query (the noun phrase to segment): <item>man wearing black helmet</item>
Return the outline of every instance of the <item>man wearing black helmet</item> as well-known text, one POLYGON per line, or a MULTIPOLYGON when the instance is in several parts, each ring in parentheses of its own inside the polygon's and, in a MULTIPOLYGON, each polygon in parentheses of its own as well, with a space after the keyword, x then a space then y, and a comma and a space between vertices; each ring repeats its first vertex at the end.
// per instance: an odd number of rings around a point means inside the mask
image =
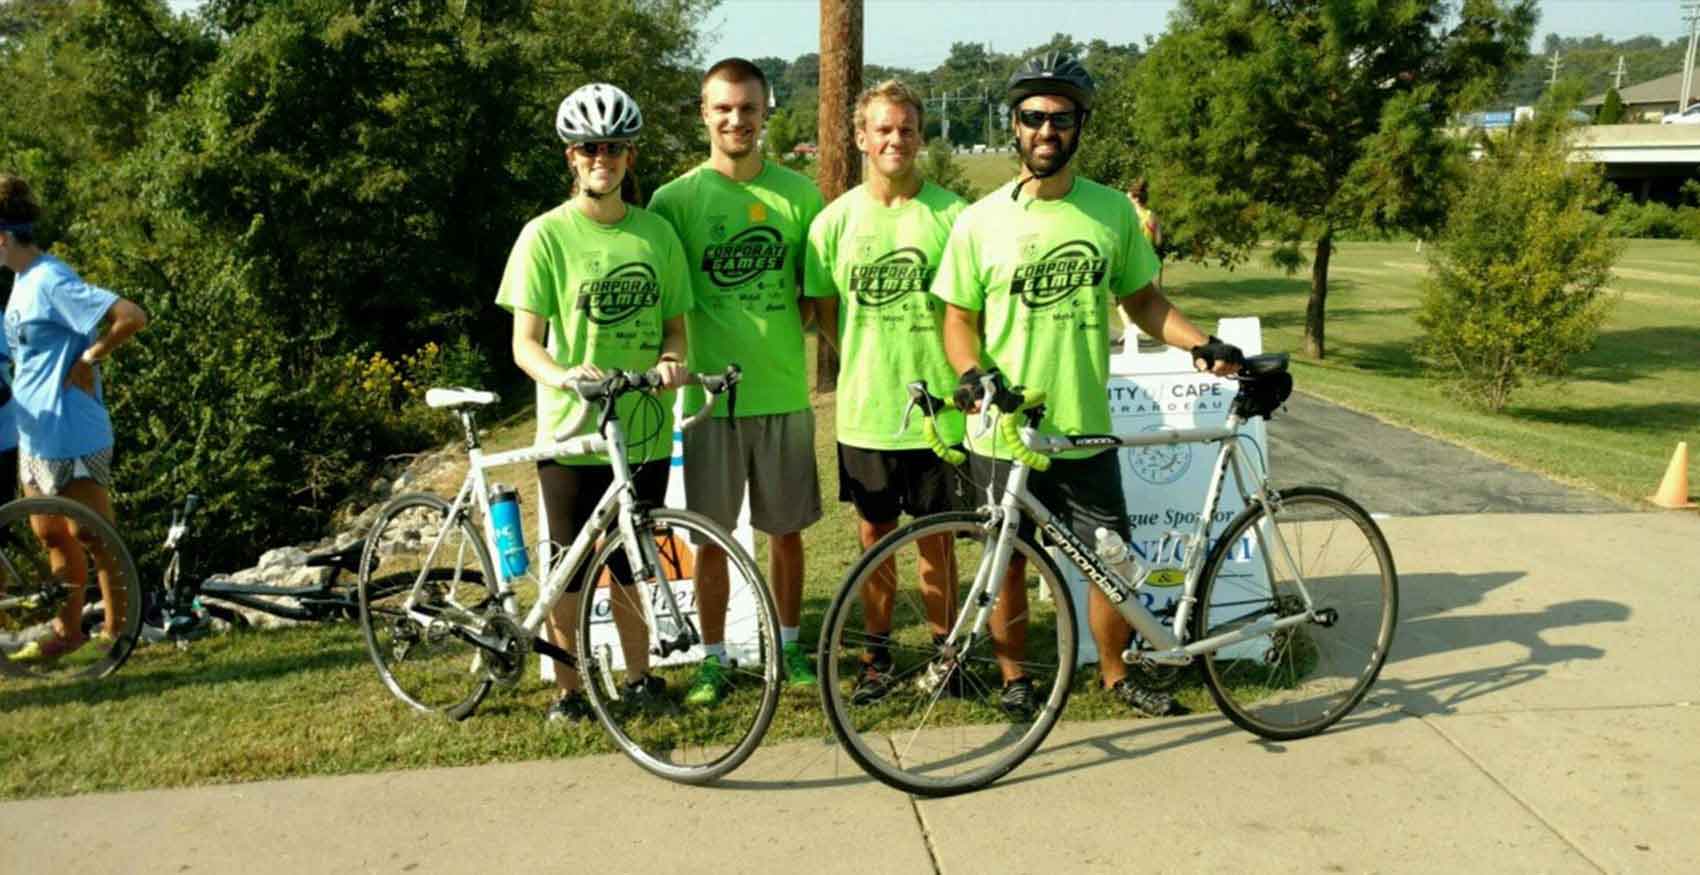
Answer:
MULTIPOLYGON (((1005 382, 1045 391, 1048 409, 1039 431, 1054 434, 1103 433, 1112 431, 1106 387, 1109 375, 1108 303, 1115 300, 1130 322, 1170 345, 1192 350, 1196 366, 1223 376, 1238 371, 1241 351, 1201 332, 1152 285, 1159 263, 1125 194, 1075 175, 1071 162, 1090 114, 1094 85, 1084 68, 1069 55, 1053 52, 1027 60, 1010 78, 1007 97, 1022 168, 1016 179, 969 207, 954 226, 932 292, 945 301, 944 335, 947 354, 961 381, 960 398, 974 398, 984 373, 998 371, 1005 382)), ((1116 452, 1088 451, 1061 453, 1047 472, 1032 472, 1029 490, 1089 544, 1099 526, 1130 537, 1116 452)), ((1015 556, 991 621, 995 650, 1004 682, 1002 705, 1012 716, 1025 717, 1044 696, 1022 671, 1027 611, 1024 562, 1015 556)), ((1101 592, 1089 595, 1089 623, 1100 654, 1103 685, 1138 712, 1150 715, 1174 713, 1178 706, 1169 695, 1133 685, 1120 655, 1131 640, 1131 629, 1101 592)), ((1003 485, 1009 453, 969 427, 970 469, 975 482, 1003 485)))

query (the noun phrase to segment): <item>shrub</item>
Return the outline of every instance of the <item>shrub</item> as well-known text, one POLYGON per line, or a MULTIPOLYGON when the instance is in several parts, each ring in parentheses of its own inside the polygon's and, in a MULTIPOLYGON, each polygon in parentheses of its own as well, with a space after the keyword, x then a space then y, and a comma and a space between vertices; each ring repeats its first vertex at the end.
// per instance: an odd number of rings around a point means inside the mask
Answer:
POLYGON ((1516 389, 1530 379, 1561 379, 1573 356, 1591 347, 1612 302, 1605 287, 1622 246, 1611 239, 1607 219, 1597 211, 1609 196, 1598 167, 1567 161, 1562 114, 1553 113, 1518 126, 1502 139, 1482 142, 1483 157, 1469 170, 1465 185, 1429 258, 1431 266, 1417 320, 1423 331, 1418 348, 1430 370, 1466 401, 1498 412, 1516 389))
POLYGON ((981 194, 972 184, 960 164, 955 160, 951 144, 942 138, 936 138, 926 146, 919 163, 922 175, 934 184, 947 189, 972 202, 978 199, 981 194))

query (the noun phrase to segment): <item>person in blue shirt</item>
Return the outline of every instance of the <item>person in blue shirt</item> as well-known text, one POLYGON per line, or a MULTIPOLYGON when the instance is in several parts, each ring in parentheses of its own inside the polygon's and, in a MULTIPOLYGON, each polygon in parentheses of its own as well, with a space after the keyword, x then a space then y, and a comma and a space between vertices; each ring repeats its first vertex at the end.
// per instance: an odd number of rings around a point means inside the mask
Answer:
POLYGON ((17 434, 15 406, 12 400, 11 384, 13 379, 13 366, 10 349, 5 340, 4 332, 0 330, 0 505, 17 497, 18 482, 17 434))
MULTIPOLYGON (((111 521, 113 516, 110 492, 114 438, 104 398, 99 364, 145 325, 147 316, 136 304, 104 289, 85 283, 72 269, 37 245, 33 229, 41 210, 26 182, 14 175, 0 173, 0 263, 16 274, 4 318, 4 336, 13 361, 12 402, 18 437, 18 477, 25 495, 57 495, 81 502, 111 521)), ((63 517, 35 516, 31 528, 47 549, 52 567, 64 576, 72 593, 54 623, 54 637, 30 643, 7 658, 21 662, 55 659, 88 643, 79 621, 89 571, 76 525, 63 517)), ((117 571, 97 552, 95 570, 106 606, 104 627, 95 633, 96 644, 110 644, 124 611, 118 601, 126 594, 112 585, 117 571)))

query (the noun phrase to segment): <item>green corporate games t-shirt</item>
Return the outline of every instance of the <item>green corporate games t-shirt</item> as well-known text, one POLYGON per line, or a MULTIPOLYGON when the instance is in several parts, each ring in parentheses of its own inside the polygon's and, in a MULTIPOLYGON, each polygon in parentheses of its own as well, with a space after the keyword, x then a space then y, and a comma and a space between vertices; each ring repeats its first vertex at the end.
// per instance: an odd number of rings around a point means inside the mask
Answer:
MULTIPOLYGON (((997 366, 1014 383, 1046 391, 1047 415, 1039 430, 1051 434, 1109 433, 1111 422, 1106 388, 1109 374, 1108 308, 1112 301, 1139 291, 1157 275, 1158 262, 1126 195, 1077 176, 1068 195, 1058 200, 1011 199, 1012 181, 967 208, 955 223, 932 292, 950 304, 984 314, 983 362, 997 366)), ((976 438, 969 427, 969 447, 981 455, 993 455, 994 432, 976 438)), ((1101 450, 1076 450, 1061 455, 1072 458, 1088 457, 1101 450)))
MULTIPOLYGON (((801 286, 804 246, 808 228, 823 206, 821 194, 809 178, 768 161, 754 180, 738 183, 704 164, 659 188, 654 195, 649 208, 667 220, 677 232, 684 247, 694 290, 694 307, 687 315, 690 370, 714 373, 735 362, 743 369, 736 412, 741 416, 787 413, 809 408, 802 328, 797 299, 801 286)), ((702 400, 701 389, 692 389, 687 396, 686 409, 695 410, 702 400)), ((726 398, 718 399, 715 415, 726 416, 726 398)))
MULTIPOLYGON (((649 211, 630 206, 620 222, 604 226, 565 203, 527 223, 509 256, 496 302, 508 310, 523 309, 548 319, 550 347, 556 362, 566 368, 582 364, 641 371, 653 368, 660 354, 665 320, 685 314, 692 303, 681 245, 669 224, 649 211)), ((659 409, 638 392, 623 397, 616 408, 628 439, 628 460, 633 463, 669 457, 672 449, 672 392, 656 393, 659 409)), ((552 442, 556 430, 571 420, 585 403, 574 392, 538 386, 538 443, 552 442)), ((564 457, 561 462, 574 465, 609 464, 606 455, 564 457)), ((594 431, 594 415, 580 433, 594 431)))
MULTIPOLYGON (((957 380, 945 353, 942 336, 943 304, 928 292, 953 224, 967 204, 960 196, 927 182, 914 198, 896 207, 884 206, 859 186, 832 202, 810 227, 805 283, 810 297, 838 296, 841 363, 836 419, 837 440, 853 447, 886 450, 925 448, 921 415, 913 416, 907 430, 899 433, 909 382, 924 378, 934 396, 949 396, 957 380)), ((962 441, 962 416, 952 410, 936 421, 941 438, 952 444, 962 441)))

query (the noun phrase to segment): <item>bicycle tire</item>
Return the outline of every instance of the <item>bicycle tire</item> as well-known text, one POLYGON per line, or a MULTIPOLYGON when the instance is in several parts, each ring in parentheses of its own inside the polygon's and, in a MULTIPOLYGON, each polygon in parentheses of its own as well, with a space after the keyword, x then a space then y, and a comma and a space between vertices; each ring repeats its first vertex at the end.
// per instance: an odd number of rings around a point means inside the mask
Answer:
POLYGON ((1330 615, 1330 621, 1304 623, 1201 657, 1203 679, 1220 709, 1235 724, 1266 739, 1290 740, 1317 735, 1357 707, 1377 678, 1391 646, 1397 619, 1398 595, 1397 575, 1386 539, 1372 518, 1354 500, 1328 489, 1303 487, 1279 491, 1273 516, 1262 502, 1253 502, 1232 519, 1206 561, 1191 630, 1195 641, 1268 617, 1284 617, 1305 611, 1303 597, 1292 579, 1295 570, 1318 611, 1330 615), (1285 549, 1267 549, 1262 522, 1272 518, 1285 549), (1270 585, 1262 590, 1253 575, 1260 565, 1270 585), (1291 554, 1292 564, 1277 554, 1291 554))
POLYGON ((146 593, 132 557, 117 530, 106 519, 81 502, 57 496, 38 496, 13 500, 0 508, 0 593, 35 593, 35 607, 21 605, 0 612, 0 670, 10 675, 46 679, 78 679, 106 677, 119 669, 133 652, 139 636, 146 593), (78 548, 86 571, 78 629, 91 636, 95 626, 106 626, 106 612, 110 606, 96 570, 102 558, 107 559, 114 602, 122 595, 123 613, 107 641, 91 641, 59 657, 27 662, 12 659, 34 641, 53 638, 51 623, 56 613, 51 607, 71 598, 70 585, 52 571, 48 549, 34 534, 30 521, 37 517, 59 517, 75 523, 83 534, 78 548))
POLYGON ((494 681, 482 670, 483 650, 454 634, 455 622, 490 611, 496 607, 496 575, 479 530, 463 513, 448 521, 449 504, 436 495, 409 492, 386 503, 371 527, 356 584, 358 617, 367 648, 382 681, 391 693, 417 710, 442 714, 456 720, 470 716, 488 693, 494 681), (427 600, 447 618, 443 623, 422 624, 402 608, 421 576, 433 586, 427 600), (439 531, 446 521, 453 528, 432 551, 426 528, 434 523, 439 531))
POLYGON ((853 760, 875 778, 896 789, 924 797, 947 796, 979 789, 1008 774, 1040 746, 1065 707, 1073 678, 1078 631, 1071 594, 1056 563, 1031 537, 1019 537, 1012 551, 1028 559, 1027 579, 1041 592, 1028 594, 1027 639, 1022 658, 1023 670, 1034 678, 1039 701, 1029 724, 1000 710, 1001 680, 991 635, 985 632, 955 659, 935 642, 936 625, 916 587, 895 587, 891 627, 884 645, 891 655, 890 683, 860 680, 864 654, 880 642, 866 630, 868 609, 861 595, 889 559, 904 558, 924 539, 949 535, 958 579, 955 593, 944 593, 952 611, 941 620, 947 624, 975 606, 962 604, 974 581, 961 575, 989 560, 991 515, 984 512, 948 512, 915 519, 876 542, 849 572, 834 597, 823 622, 819 659, 823 706, 835 734, 853 760))
MULTIPOLYGON (((609 560, 624 548, 625 537, 615 526, 604 540, 586 574, 587 585, 579 604, 578 635, 581 678, 594 712, 616 746, 645 771, 678 783, 703 784, 716 780, 741 765, 759 745, 776 712, 781 693, 780 642, 777 609, 769 588, 747 551, 715 523, 698 513, 658 507, 643 514, 639 531, 674 550, 707 541, 726 553, 728 572, 728 688, 714 705, 690 706, 679 699, 700 650, 685 651, 676 665, 651 665, 649 673, 667 682, 666 690, 646 695, 642 706, 629 701, 612 662, 614 645, 595 645, 595 625, 615 626, 611 617, 602 621, 593 590, 604 582, 609 560), (734 639, 734 629, 747 633, 734 639), (747 613, 735 613, 741 603, 747 613)), ((651 610, 641 611, 649 643, 672 636, 674 629, 657 630, 655 624, 670 623, 670 613, 654 603, 658 593, 650 592, 651 610)), ((651 557, 672 582, 687 575, 686 557, 659 550, 651 557)), ((606 602, 609 611, 626 588, 612 583, 606 602)), ((695 615, 693 587, 690 610, 680 604, 688 619, 695 615)), ((673 593, 683 602, 683 587, 673 593)))

